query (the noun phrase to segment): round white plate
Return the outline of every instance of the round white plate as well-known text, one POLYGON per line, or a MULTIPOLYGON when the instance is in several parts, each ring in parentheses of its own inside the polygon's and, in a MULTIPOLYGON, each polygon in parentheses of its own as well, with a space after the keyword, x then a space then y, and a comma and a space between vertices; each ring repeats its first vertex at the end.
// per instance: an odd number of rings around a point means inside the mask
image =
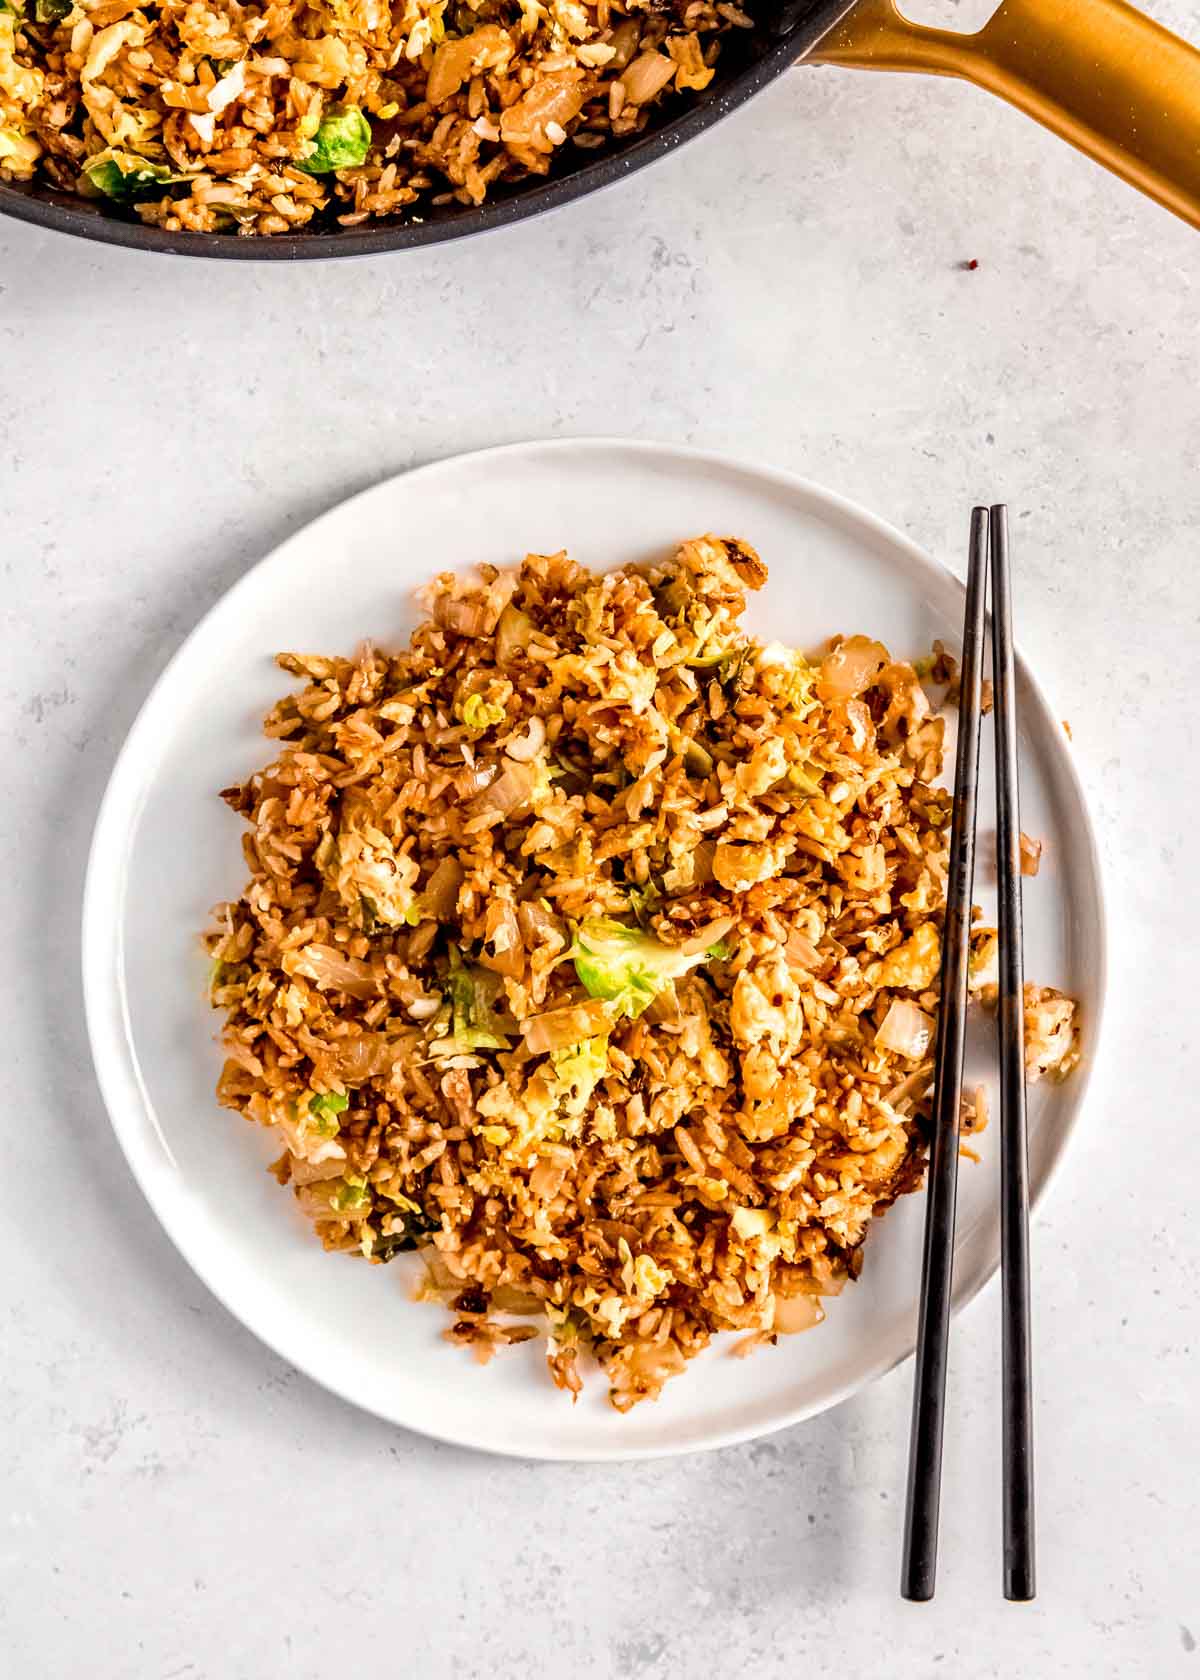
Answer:
MULTIPOLYGON (((212 905, 242 889, 241 823, 216 795, 271 758, 259 721, 289 681, 271 662, 276 650, 350 653, 363 638, 397 645, 415 622, 412 589, 440 570, 566 548, 580 561, 601 568, 663 554, 684 537, 712 530, 746 537, 768 561, 771 581, 750 607, 753 630, 807 648, 836 631, 876 635, 900 656, 919 656, 937 635, 957 646, 964 602, 961 583, 892 529, 841 499, 792 475, 675 447, 591 440, 518 445, 453 459, 383 483, 315 521, 245 576, 193 631, 149 696, 119 758, 97 822, 84 904, 83 963, 88 1020, 99 1079, 115 1130, 138 1182, 172 1240, 218 1298, 278 1354, 347 1399, 391 1421, 456 1443, 529 1457, 599 1459, 663 1455, 737 1441, 794 1422, 833 1404, 913 1350, 924 1198, 904 1197, 870 1236, 861 1281, 832 1303, 824 1326, 741 1361, 715 1345, 655 1402, 622 1417, 610 1408, 598 1373, 575 1407, 549 1383, 537 1342, 506 1350, 484 1369, 442 1339, 444 1310, 412 1301, 405 1262, 377 1268, 322 1252, 292 1200, 266 1172, 270 1138, 215 1104, 217 1017, 205 1007, 205 963, 197 940, 212 905)), ((1023 827, 1046 842, 1041 874, 1026 886, 1026 974, 1081 997, 1089 1052, 1094 1051, 1104 983, 1104 928, 1096 849, 1062 729, 1027 668, 1019 662, 1023 827)), ((954 1300, 961 1306, 998 1265, 996 1131, 982 1136, 982 1165, 962 1164, 954 1300)), ((1059 1159, 1085 1093, 1083 1070, 1062 1086, 1031 1091, 1031 1182, 1039 1195, 1059 1159)), ((976 897, 990 909, 989 847, 982 836, 976 897)), ((967 1080, 987 1072, 986 1033, 979 1036, 967 1080)), ((981 824, 993 811, 987 730, 981 824)))

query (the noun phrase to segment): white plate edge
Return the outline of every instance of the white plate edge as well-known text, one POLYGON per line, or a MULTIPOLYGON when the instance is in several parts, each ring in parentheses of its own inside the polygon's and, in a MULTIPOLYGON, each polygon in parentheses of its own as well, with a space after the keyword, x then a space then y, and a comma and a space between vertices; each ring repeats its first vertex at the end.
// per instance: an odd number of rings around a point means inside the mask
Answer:
MULTIPOLYGON (((152 684, 120 748, 98 810, 85 876, 81 921, 81 962, 86 1023, 98 1082, 112 1127, 134 1178, 170 1241, 221 1306, 275 1353, 327 1391, 390 1424, 451 1445, 518 1459, 569 1462, 635 1462, 717 1449, 774 1433, 838 1405, 912 1356, 912 1349, 885 1357, 817 1404, 803 1404, 767 1423, 717 1431, 706 1441, 624 1448, 620 1444, 534 1451, 400 1420, 363 1402, 278 1344, 271 1330, 231 1306, 186 1233, 169 1225, 156 1174, 133 1135, 125 1106, 132 1095, 157 1138, 176 1193, 186 1194, 143 1088, 136 1054, 130 1041, 122 964, 118 961, 115 990, 121 1029, 114 1042, 108 1039, 114 1022, 105 1020, 101 989, 114 985, 110 962, 120 957, 106 937, 113 920, 103 914, 104 902, 114 907, 119 928, 128 856, 119 849, 131 823, 120 805, 128 781, 134 793, 148 781, 144 768, 135 776, 137 746, 157 699, 211 620, 234 609, 243 589, 275 565, 284 571, 292 547, 361 501, 386 492, 393 484, 455 472, 467 461, 489 462, 543 451, 565 455, 618 450, 738 472, 824 506, 905 553, 916 569, 965 591, 959 576, 889 523, 857 503, 795 472, 719 451, 650 440, 599 436, 521 441, 464 452, 394 474, 331 506, 247 569, 199 618, 152 684), (103 892, 101 879, 117 883, 117 894, 103 892), (117 868, 101 869, 110 853, 117 868)), ((1042 713, 1057 765, 1077 798, 1095 889, 1097 964, 1094 1011, 1087 1025, 1090 1052, 1072 1077, 1069 1105, 1030 1209, 1040 1211, 1059 1176, 1089 1091, 1102 1034, 1108 987, 1107 898, 1103 868, 1082 777, 1060 731, 1058 715, 1018 645, 1015 652, 1018 669, 1042 713)), ((951 1311, 959 1314, 997 1274, 994 1263, 977 1278, 955 1286, 951 1311)))

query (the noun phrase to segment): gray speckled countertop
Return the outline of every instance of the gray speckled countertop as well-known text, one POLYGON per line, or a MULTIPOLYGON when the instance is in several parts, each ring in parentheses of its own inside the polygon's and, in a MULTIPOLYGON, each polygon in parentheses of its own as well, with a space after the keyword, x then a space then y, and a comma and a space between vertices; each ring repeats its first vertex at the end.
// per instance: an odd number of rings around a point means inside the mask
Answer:
MULTIPOLYGON (((721 128, 630 183, 540 223, 430 254, 287 270, 144 259, 6 225, 0 228, 0 503, 7 788, 0 815, 6 1121, 0 1670, 21 1680, 323 1680, 337 1674, 660 1680, 697 1676, 1200 1677, 1197 1330, 1195 896, 1199 862, 1194 713, 1200 651, 1194 582, 1200 521, 1197 235, 982 94, 948 83, 798 70, 721 128), (1112 900, 1113 992, 1101 1067, 1076 1149, 1036 1230, 1042 1597, 1027 1608, 999 1600, 997 1294, 992 1286, 961 1318, 954 1345, 940 1597, 918 1609, 895 1596, 910 1375, 905 1367, 832 1413, 754 1446, 643 1467, 524 1466, 430 1445, 346 1408, 268 1354, 217 1306, 176 1255, 134 1188, 102 1113, 82 1026, 76 953, 79 898, 90 825, 116 749, 150 682, 196 618, 256 557, 347 493, 412 463, 499 440, 601 432, 682 439, 784 463, 868 504, 960 569, 968 503, 1005 496, 1019 544, 1023 643, 1068 716, 1100 831, 1112 900)), ((1159 14, 1182 27, 1192 0, 1163 0, 1159 14)))

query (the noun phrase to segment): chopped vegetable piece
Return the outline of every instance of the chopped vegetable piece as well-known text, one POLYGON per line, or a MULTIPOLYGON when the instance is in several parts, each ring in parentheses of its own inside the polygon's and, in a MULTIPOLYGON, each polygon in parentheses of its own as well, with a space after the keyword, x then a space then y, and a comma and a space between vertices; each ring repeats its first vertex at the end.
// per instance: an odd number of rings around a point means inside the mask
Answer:
POLYGON ((568 1088, 566 1106, 568 1113, 577 1114, 584 1112, 598 1083, 608 1070, 608 1037, 596 1036, 565 1048, 551 1051, 550 1056, 555 1073, 561 1084, 568 1088))
POLYGON ((786 778, 788 785, 811 796, 821 796, 823 789, 820 766, 807 762, 803 764, 795 764, 790 767, 786 778))
POLYGON ((711 958, 729 954, 719 940, 707 948, 693 951, 665 944, 641 930, 604 918, 594 918, 581 923, 572 950, 577 977, 591 996, 608 1000, 616 1004, 616 1013, 636 1017, 646 1009, 658 993, 670 983, 711 958))
POLYGON ((640 925, 644 925, 649 912, 662 898, 662 893, 653 881, 648 881, 644 887, 627 887, 626 892, 630 908, 640 925))
POLYGON ((925 1057, 933 1041, 935 1024, 932 1018, 907 999, 892 1000, 886 1015, 875 1036, 876 1044, 912 1060, 919 1060, 925 1057))
POLYGON ((370 1191, 365 1179, 347 1175, 335 1188, 331 1197, 331 1204, 338 1212, 353 1213, 363 1210, 371 1204, 370 1191))
POLYGON ((297 167, 310 174, 322 174, 345 168, 357 167, 365 161, 372 139, 370 124, 360 109, 352 105, 331 109, 319 124, 308 151, 297 163, 297 167))
POLYGON ((501 976, 482 968, 465 966, 458 950, 452 947, 448 991, 452 1014, 450 1038, 436 1046, 438 1055, 488 1049, 505 1049, 510 1041, 501 1028, 511 1023, 502 1005, 503 990, 501 976))
POLYGON ((753 653, 752 646, 746 645, 732 651, 721 658, 718 662, 718 680, 722 689, 730 700, 735 700, 738 694, 747 682, 747 667, 753 653))
POLYGON ((472 694, 464 701, 459 714, 463 723, 472 731, 481 732, 503 721, 505 716, 505 708, 498 703, 486 700, 481 694, 472 694))
POLYGON ((83 164, 83 173, 92 188, 117 203, 131 203, 162 196, 163 188, 184 178, 161 165, 155 164, 126 151, 112 149, 95 155, 83 164))
POLYGON ((521 1024, 527 1050, 535 1054, 568 1048, 585 1038, 603 1035, 610 1023, 610 1008, 603 999, 593 998, 584 1003, 562 1007, 529 1018, 521 1024))
POLYGON ((370 1256, 373 1262, 387 1263, 399 1253, 412 1251, 428 1244, 431 1234, 439 1228, 438 1221, 431 1219, 419 1209, 406 1210, 402 1218, 393 1215, 388 1222, 390 1227, 389 1231, 373 1237, 370 1256))
POLYGON ((503 609, 496 630, 496 651, 498 663, 505 664, 517 657, 527 647, 534 628, 533 621, 524 613, 510 604, 503 609))
POLYGON ((1038 874, 1043 848, 1043 841, 1032 839, 1021 830, 1019 839, 1020 871, 1023 876, 1034 877, 1038 874))
MULTIPOLYGON (((42 153, 42 145, 32 135, 24 133, 14 125, 0 126, 0 161, 6 162, 12 172, 23 177, 26 172, 31 172, 42 153)), ((0 54, 6 43, 0 38, 0 54)), ((7 27, 11 32, 16 27, 11 23, 7 27)), ((7 16, 0 9, 0 16, 7 16)))

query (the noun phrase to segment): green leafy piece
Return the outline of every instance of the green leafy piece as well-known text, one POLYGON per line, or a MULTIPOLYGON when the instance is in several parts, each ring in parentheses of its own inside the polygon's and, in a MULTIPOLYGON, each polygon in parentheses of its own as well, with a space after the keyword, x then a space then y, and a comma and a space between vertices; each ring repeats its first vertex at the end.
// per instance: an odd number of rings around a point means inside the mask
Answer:
POLYGON ((733 700, 745 685, 746 667, 752 652, 750 645, 746 645, 729 652, 720 659, 717 666, 719 683, 729 699, 733 700))
POLYGON ((439 1221, 431 1218, 419 1209, 405 1213, 402 1221, 394 1216, 391 1221, 392 1230, 374 1237, 370 1259, 387 1264, 397 1253, 410 1252, 429 1243, 431 1234, 439 1228, 439 1221))
POLYGON ((719 627, 715 621, 711 621, 700 633, 696 648, 691 656, 683 662, 690 668, 696 670, 714 669, 739 651, 737 645, 723 645, 713 640, 714 633, 719 627))
POLYGON ((365 161, 372 139, 370 124, 361 110, 356 105, 332 108, 323 118, 316 131, 307 154, 296 162, 297 167, 310 174, 321 174, 361 165, 365 161))
POLYGON ((691 659, 683 660, 688 670, 713 670, 729 658, 729 647, 714 647, 707 650, 702 654, 697 654, 691 659))
MULTIPOLYGON (((31 168, 40 156, 42 149, 40 144, 32 135, 24 133, 14 123, 6 126, 0 126, 0 161, 13 160, 19 168, 31 168)), ((0 18, 8 16, 0 5, 0 18)), ((11 30, 16 31, 14 23, 11 30)))
POLYGON ((809 665, 802 655, 796 654, 787 682, 781 696, 786 709, 804 713, 810 710, 817 704, 814 694, 815 685, 819 674, 817 668, 809 665))
POLYGON ((347 1095, 336 1093, 325 1093, 312 1096, 308 1105, 308 1111, 313 1121, 313 1128, 319 1136, 328 1138, 336 1135, 339 1129, 337 1116, 347 1109, 349 1102, 347 1095))
POLYGON ((803 716, 819 705, 814 692, 821 671, 797 651, 773 642, 758 650, 756 661, 757 669, 775 706, 782 711, 791 711, 803 716))
POLYGON ((661 902, 662 894, 657 885, 651 880, 641 887, 630 886, 625 889, 630 908, 639 924, 644 926, 649 913, 655 905, 661 902))
POLYGON ((811 796, 821 795, 824 787, 820 778, 819 767, 807 763, 791 766, 786 777, 788 785, 811 796))
POLYGON ((313 863, 324 874, 336 868, 339 860, 337 843, 332 831, 326 830, 313 850, 313 863))
POLYGON ((354 1214, 361 1211, 370 1205, 371 1201, 370 1189, 365 1178, 348 1175, 338 1182, 331 1197, 331 1206, 340 1213, 354 1214))
POLYGON ((449 1038, 441 1040, 435 1047, 438 1054, 450 1054, 481 1049, 503 1049, 509 1047, 509 1040, 502 1030, 509 1020, 502 1004, 503 984, 499 976, 488 970, 463 964, 459 950, 451 948, 448 993, 451 1009, 451 1030, 449 1038))
POLYGON ((83 175, 94 189, 117 203, 132 203, 161 196, 165 187, 182 179, 164 166, 150 162, 132 153, 112 149, 95 155, 83 164, 83 175))
POLYGON ((34 13, 37 22, 45 24, 59 22, 68 16, 74 8, 75 0, 35 0, 34 13))
POLYGON ((505 708, 497 702, 485 700, 481 694, 472 694, 464 701, 459 714, 463 723, 474 732, 481 732, 502 722, 505 716, 505 708))
POLYGON ((244 986, 247 978, 247 972, 244 964, 235 964, 216 957, 210 964, 209 975, 209 991, 210 999, 219 990, 224 990, 236 986, 244 986))
POLYGON ((590 995, 616 1002, 619 1012, 632 1018, 641 1014, 670 983, 716 955, 718 946, 689 953, 665 944, 640 929, 623 925, 607 918, 593 918, 580 924, 571 952, 577 976, 590 995))
POLYGON ((550 1052, 550 1059, 557 1078, 566 1091, 566 1108, 568 1113, 579 1114, 585 1110, 597 1085, 609 1069, 607 1036, 598 1036, 583 1040, 566 1048, 550 1052))

